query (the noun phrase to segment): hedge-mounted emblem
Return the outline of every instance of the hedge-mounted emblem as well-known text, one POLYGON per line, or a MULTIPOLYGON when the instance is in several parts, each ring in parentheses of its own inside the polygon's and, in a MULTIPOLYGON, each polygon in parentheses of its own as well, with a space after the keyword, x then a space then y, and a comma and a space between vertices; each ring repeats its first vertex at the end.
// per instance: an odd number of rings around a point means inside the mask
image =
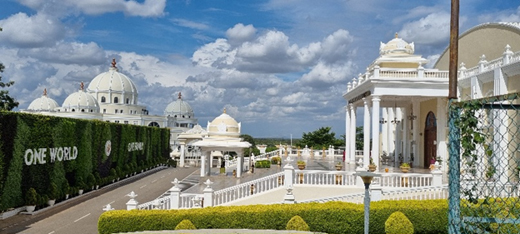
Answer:
POLYGON ((105 152, 106 156, 110 156, 112 146, 111 145, 111 141, 109 140, 108 139, 105 145, 105 152))

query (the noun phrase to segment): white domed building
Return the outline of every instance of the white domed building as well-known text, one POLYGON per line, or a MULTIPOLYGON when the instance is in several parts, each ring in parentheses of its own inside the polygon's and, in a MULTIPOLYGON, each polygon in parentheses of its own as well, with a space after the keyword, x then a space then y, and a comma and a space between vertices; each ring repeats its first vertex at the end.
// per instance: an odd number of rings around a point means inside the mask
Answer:
POLYGON ((24 112, 29 112, 57 116, 86 119, 96 119, 108 122, 146 126, 167 127, 171 129, 171 142, 172 148, 178 144, 176 140, 179 134, 194 127, 198 122, 190 105, 181 99, 179 92, 179 99, 169 104, 166 108, 164 115, 149 115, 148 111, 146 107, 138 104, 138 91, 137 87, 133 81, 125 75, 119 72, 114 58, 108 71, 97 75, 89 84, 85 91, 83 81, 78 91, 71 94, 67 97, 61 106, 58 106, 57 102, 47 96, 47 92, 45 88, 43 96, 34 100, 24 112))
POLYGON ((45 88, 43 94, 40 98, 38 98, 31 102, 28 108, 28 110, 35 111, 39 111, 54 112, 59 106, 57 102, 53 99, 47 96, 47 91, 45 88))

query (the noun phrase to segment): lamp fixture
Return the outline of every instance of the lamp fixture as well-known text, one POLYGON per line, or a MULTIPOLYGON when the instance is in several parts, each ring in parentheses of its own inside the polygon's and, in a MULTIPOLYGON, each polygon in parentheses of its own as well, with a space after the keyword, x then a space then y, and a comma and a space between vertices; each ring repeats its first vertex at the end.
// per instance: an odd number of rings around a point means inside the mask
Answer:
POLYGON ((412 121, 417 119, 417 116, 413 114, 413 105, 411 109, 411 114, 408 116, 408 120, 412 121))
POLYGON ((400 120, 395 117, 397 114, 396 100, 394 103, 394 109, 396 112, 394 114, 394 119, 390 122, 394 124, 398 124, 402 121, 400 120))
POLYGON ((381 124, 384 124, 388 122, 383 118, 380 118, 382 119, 378 122, 381 124))

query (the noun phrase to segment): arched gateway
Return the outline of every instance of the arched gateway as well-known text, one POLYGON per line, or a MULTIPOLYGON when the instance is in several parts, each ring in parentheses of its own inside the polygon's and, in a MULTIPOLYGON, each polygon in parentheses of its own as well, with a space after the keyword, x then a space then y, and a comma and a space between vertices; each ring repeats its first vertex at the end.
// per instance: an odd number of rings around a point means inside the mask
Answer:
POLYGON ((436 158, 437 144, 437 123, 436 118, 434 113, 430 111, 427 115, 425 123, 424 136, 424 160, 423 160, 425 169, 426 168, 428 168, 436 158))

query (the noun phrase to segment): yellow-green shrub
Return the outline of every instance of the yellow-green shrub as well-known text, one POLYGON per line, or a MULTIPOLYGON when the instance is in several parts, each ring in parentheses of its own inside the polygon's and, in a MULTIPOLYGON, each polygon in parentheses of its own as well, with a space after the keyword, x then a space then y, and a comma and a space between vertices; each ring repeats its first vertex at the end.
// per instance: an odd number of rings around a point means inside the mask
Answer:
POLYGON ((401 212, 397 211, 393 213, 389 216, 389 217, 385 223, 385 233, 388 234, 414 234, 413 225, 407 217, 401 212))
POLYGON ((296 215, 290 219, 286 226, 286 230, 307 231, 309 231, 310 230, 308 225, 300 216, 296 215))
POLYGON ((193 230, 197 229, 196 227, 190 220, 184 219, 175 227, 175 230, 193 230))

